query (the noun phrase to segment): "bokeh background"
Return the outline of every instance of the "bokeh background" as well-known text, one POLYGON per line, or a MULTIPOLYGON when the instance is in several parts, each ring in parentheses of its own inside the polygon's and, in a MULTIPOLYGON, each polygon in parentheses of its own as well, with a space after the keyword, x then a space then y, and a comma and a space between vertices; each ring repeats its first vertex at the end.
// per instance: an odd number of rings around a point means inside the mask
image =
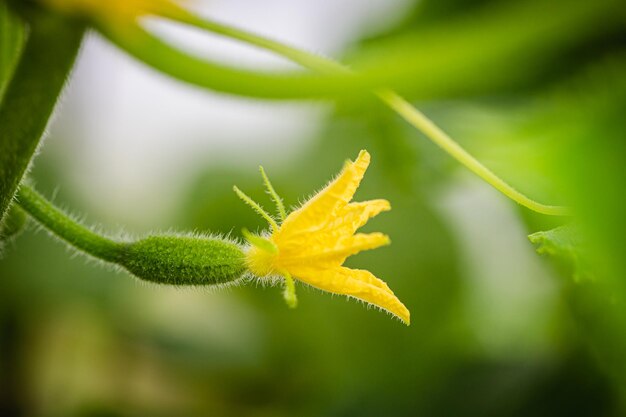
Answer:
MULTIPOLYGON (((620 303, 625 290, 624 195, 626 80, 626 14, 623 2, 604 2, 610 12, 577 19, 578 26, 558 26, 562 39, 546 47, 541 38, 529 43, 523 55, 463 69, 463 63, 499 46, 502 39, 522 36, 528 28, 577 11, 581 1, 552 1, 542 13, 499 24, 503 11, 538 1, 454 0, 264 0, 213 0, 191 4, 205 14, 312 51, 355 62, 397 46, 402 54, 419 56, 427 41, 451 38, 461 60, 436 70, 427 82, 438 86, 435 93, 400 91, 490 168, 537 200, 573 206, 588 249, 589 276, 572 273, 577 266, 538 256, 526 235, 568 222, 531 213, 511 202, 465 170, 384 106, 363 97, 333 101, 263 101, 217 94, 180 83, 137 62, 93 32, 88 37, 30 176, 40 190, 86 221, 114 233, 136 235, 155 230, 190 230, 225 233, 239 239, 241 227, 259 231, 265 225, 231 192, 234 183, 269 207, 256 166, 263 165, 289 206, 295 206, 333 177, 346 158, 354 158, 360 149, 369 149, 374 161, 356 198, 388 198, 394 208, 365 227, 390 234, 393 245, 352 257, 348 264, 369 269, 387 282, 413 314, 410 327, 360 303, 299 286, 299 308, 290 311, 282 300, 280 288, 253 284, 217 291, 202 289, 185 290, 149 285, 77 255, 33 226, 5 247, 0 264, 0 410, 7 416, 613 416, 624 414, 623 388, 626 372, 626 309, 620 303)), ((191 53, 250 68, 281 69, 293 66, 269 54, 155 20, 150 27, 191 53)))

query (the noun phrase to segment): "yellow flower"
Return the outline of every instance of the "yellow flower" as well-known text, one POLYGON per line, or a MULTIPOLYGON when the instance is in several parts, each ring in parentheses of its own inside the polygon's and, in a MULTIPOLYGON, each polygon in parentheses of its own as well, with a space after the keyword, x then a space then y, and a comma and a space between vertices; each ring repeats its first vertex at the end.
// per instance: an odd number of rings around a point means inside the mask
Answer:
MULTIPOLYGON (((383 211, 391 210, 389 202, 381 199, 362 202, 350 202, 362 179, 370 161, 369 153, 362 150, 355 162, 348 162, 338 177, 298 209, 286 216, 280 226, 257 204, 235 187, 237 194, 268 219, 273 229, 271 235, 264 237, 252 235, 244 231, 251 245, 246 254, 248 269, 258 277, 282 276, 287 284, 285 294, 288 302, 295 306, 295 295, 292 277, 309 285, 333 293, 347 295, 372 304, 395 315, 408 325, 410 321, 410 313, 384 282, 366 270, 352 269, 342 266, 346 258, 361 251, 376 248, 390 243, 388 236, 381 233, 354 233, 372 217, 383 211)), ((284 213, 282 202, 262 171, 267 187, 277 204, 280 212, 284 213)))

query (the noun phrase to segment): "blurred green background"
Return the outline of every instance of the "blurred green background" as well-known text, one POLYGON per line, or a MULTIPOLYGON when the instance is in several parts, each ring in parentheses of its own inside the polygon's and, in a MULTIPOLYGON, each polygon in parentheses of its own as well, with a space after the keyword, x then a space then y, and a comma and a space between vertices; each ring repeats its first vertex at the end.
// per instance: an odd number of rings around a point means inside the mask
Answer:
MULTIPOLYGON (((269 207, 256 166, 262 163, 288 205, 295 206, 333 177, 346 158, 354 158, 360 149, 368 149, 374 159, 356 199, 387 198, 394 208, 365 227, 391 235, 392 246, 352 257, 347 264, 369 269, 387 282, 412 313, 411 327, 354 301, 298 286, 299 308, 287 309, 278 289, 254 283, 219 291, 165 288, 141 283, 123 273, 75 255, 31 223, 26 232, 5 246, 0 264, 0 415, 13 416, 615 416, 626 414, 626 305, 625 183, 626 179, 626 11, 623 2, 599 1, 596 12, 580 13, 584 2, 563 0, 553 2, 468 0, 298 2, 276 0, 253 6, 244 1, 206 3, 204 10, 267 34, 359 63, 372 62, 392 50, 408 61, 440 53, 446 66, 430 69, 431 77, 402 92, 479 159, 524 192, 544 202, 569 204, 576 214, 573 219, 546 218, 518 207, 464 170, 382 105, 363 97, 328 103, 271 103, 201 92, 146 69, 92 36, 84 48, 75 73, 30 175, 40 190, 90 223, 102 224, 106 230, 134 235, 151 230, 190 230, 220 232, 239 239, 241 227, 259 231, 265 225, 231 192, 234 183, 269 207), (526 235, 573 221, 583 237, 584 246, 559 261, 537 256, 526 235), (516 55, 497 54, 503 39, 527 39, 516 55), (556 21, 554 41, 524 35, 556 21), (589 274, 575 281, 572 277, 583 262, 589 274), (517 9, 541 11, 545 13, 511 13, 517 9)), ((226 43, 212 51, 238 63, 238 50, 226 43)), ((240 59, 245 65, 275 65, 273 61, 252 54, 240 59)), ((172 38, 195 41, 194 35, 162 27, 172 38)))

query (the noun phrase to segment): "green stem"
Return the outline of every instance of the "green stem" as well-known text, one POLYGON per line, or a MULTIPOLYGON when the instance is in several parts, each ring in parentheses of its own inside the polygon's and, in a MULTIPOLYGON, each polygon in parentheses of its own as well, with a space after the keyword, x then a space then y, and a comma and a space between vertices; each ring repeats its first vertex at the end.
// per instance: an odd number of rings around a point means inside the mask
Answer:
POLYGON ((268 193, 269 193, 272 199, 275 203, 275 204, 282 223, 286 219, 287 215, 285 207, 283 202, 281 198, 275 190, 268 177, 263 167, 261 165, 259 168, 261 174, 268 193))
POLYGON ((353 94, 371 89, 372 85, 354 79, 354 75, 324 76, 296 71, 278 75, 268 72, 259 72, 241 69, 235 69, 203 59, 196 58, 169 45, 137 25, 107 25, 99 23, 98 28, 108 39, 139 60, 177 79, 215 91, 267 99, 323 98, 341 94, 353 94))
POLYGON ((499 177, 470 154, 422 113, 395 92, 388 90, 384 90, 375 93, 381 100, 412 125, 424 133, 430 140, 463 165, 510 199, 527 208, 536 212, 547 215, 562 216, 569 215, 566 207, 541 204, 531 199, 517 190, 499 177))
MULTIPOLYGON (((448 19, 441 25, 421 25, 417 30, 376 43, 352 60, 359 71, 353 74, 341 74, 324 70, 315 73, 291 71, 255 71, 236 68, 191 56, 169 45, 131 22, 109 16, 90 16, 96 27, 112 41, 137 58, 158 69, 181 80, 219 92, 269 99, 335 98, 340 95, 356 95, 382 88, 401 89, 423 99, 461 94, 482 94, 499 91, 504 87, 517 86, 537 76, 536 70, 551 68, 550 63, 558 61, 560 52, 593 34, 604 33, 622 24, 614 11, 621 0, 571 0, 565 9, 558 3, 548 4, 543 0, 531 0, 520 2, 509 2, 477 8, 468 14, 448 19), (472 48, 467 45, 482 45, 486 33, 502 34, 490 41, 489 48, 472 48), (532 20, 533 25, 522 24, 532 20)), ((214 22, 202 20, 172 3, 152 2, 149 12, 155 16, 164 16, 179 21, 184 21, 217 34, 255 44, 271 51, 281 44, 214 22)), ((292 53, 309 69, 318 63, 310 54, 292 49, 292 53)))
POLYGON ((77 249, 98 259, 115 264, 125 269, 137 278, 155 283, 182 286, 191 286, 225 284, 239 279, 246 272, 245 255, 239 245, 223 239, 198 235, 194 236, 177 234, 157 234, 127 242, 119 242, 101 235, 75 221, 30 187, 22 185, 16 196, 17 204, 27 213, 55 236, 77 249))
POLYGON ((21 56, 11 80, 6 89, 0 108, 0 222, 6 212, 20 182, 35 152, 68 74, 72 67, 84 33, 84 24, 41 10, 27 2, 17 2, 21 13, 28 23, 28 37, 21 56))
POLYGON ((23 184, 17 194, 17 203, 21 207, 32 217, 56 236, 74 247, 83 251, 88 254, 105 261, 117 263, 120 259, 121 254, 126 244, 119 243, 98 234, 73 220, 62 211, 53 205, 37 192, 33 189, 23 184))
POLYGON ((285 286, 284 290, 283 295, 288 307, 292 308, 296 308, 298 303, 297 300, 295 284, 293 277, 287 271, 282 271, 281 273, 285 280, 285 286))
POLYGON ((226 37, 234 39, 271 51, 315 72, 327 75, 356 75, 342 64, 325 57, 308 52, 285 44, 274 40, 263 37, 254 33, 227 25, 201 17, 180 8, 177 13, 172 13, 161 16, 163 17, 226 37))
MULTIPOLYGON (((397 113, 410 124, 426 135, 431 141, 464 166, 506 196, 517 203, 531 210, 542 214, 560 216, 567 215, 567 207, 548 205, 537 202, 518 191, 494 173, 466 151, 422 113, 395 92, 388 90, 381 90, 373 92, 381 101, 397 113)), ((326 74, 351 74, 350 70, 341 64, 330 59, 303 51, 259 36, 249 32, 204 19, 184 11, 164 17, 235 39, 272 51, 314 71, 326 74)))
POLYGON ((263 208, 250 197, 247 195, 236 186, 233 186, 233 189, 237 196, 247 204, 255 211, 265 219, 271 227, 273 232, 277 231, 279 229, 278 225, 274 219, 263 208))

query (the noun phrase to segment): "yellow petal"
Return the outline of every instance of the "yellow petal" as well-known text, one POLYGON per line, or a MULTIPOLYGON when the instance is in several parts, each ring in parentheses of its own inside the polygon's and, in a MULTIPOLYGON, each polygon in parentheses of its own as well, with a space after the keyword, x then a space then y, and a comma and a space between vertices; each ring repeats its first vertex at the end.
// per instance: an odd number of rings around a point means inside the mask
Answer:
POLYGON ((308 201, 300 208, 292 212, 285 220, 281 226, 280 231, 276 233, 276 238, 287 237, 293 233, 297 233, 306 230, 313 230, 318 229, 328 222, 335 214, 337 210, 344 207, 349 203, 357 189, 370 163, 370 156, 368 152, 363 150, 359 154, 357 160, 346 165, 340 175, 322 190, 308 201))
POLYGON ((306 268, 300 268, 290 271, 296 278, 310 285, 325 291, 338 294, 347 295, 372 304, 393 314, 399 318, 406 324, 410 324, 410 312, 403 304, 393 293, 384 282, 380 280, 367 271, 361 270, 355 270, 343 267, 339 267, 331 269, 322 270, 315 268, 310 267, 306 268))
POLYGON ((301 264, 308 265, 314 264, 321 268, 328 268, 342 265, 346 258, 357 253, 365 250, 369 250, 390 244, 389 236, 377 232, 366 234, 359 233, 355 235, 342 236, 333 246, 327 245, 324 239, 317 241, 320 236, 316 235, 311 236, 305 245, 300 245, 292 247, 282 247, 277 261, 281 266, 288 267, 301 264))
POLYGON ((352 234, 361 227, 367 223, 369 219, 384 211, 389 211, 391 208, 390 204, 387 200, 381 199, 373 200, 361 202, 354 202, 347 205, 338 212, 333 223, 327 226, 328 229, 341 230, 341 233, 348 234, 352 234))
POLYGON ((385 282, 378 278, 373 274, 370 271, 358 269, 353 269, 342 267, 342 269, 347 270, 351 277, 352 278, 357 280, 377 287, 381 289, 389 292, 393 294, 392 290, 388 286, 385 282))

